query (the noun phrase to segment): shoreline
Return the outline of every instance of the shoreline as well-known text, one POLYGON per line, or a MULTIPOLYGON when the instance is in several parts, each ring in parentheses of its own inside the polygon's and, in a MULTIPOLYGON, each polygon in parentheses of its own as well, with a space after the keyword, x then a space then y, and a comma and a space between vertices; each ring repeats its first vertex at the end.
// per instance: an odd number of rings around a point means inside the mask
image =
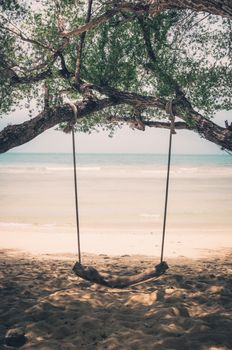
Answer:
MULTIPOLYGON (((160 256, 161 242, 161 233, 157 232, 146 233, 136 232, 138 233, 124 232, 119 233, 115 230, 102 230, 100 234, 90 230, 86 232, 81 232, 81 252, 89 254, 104 254, 112 256, 129 255, 160 256)), ((0 248, 5 249, 13 249, 34 254, 76 254, 77 250, 77 238, 75 230, 72 232, 65 232, 64 228, 59 230, 41 230, 38 226, 37 231, 26 230, 22 231, 18 231, 17 227, 13 230, 3 230, 0 237, 0 248)), ((165 239, 164 256, 167 258, 188 258, 195 259, 213 256, 215 251, 232 248, 232 237, 229 230, 216 231, 208 230, 201 230, 201 232, 189 231, 175 229, 171 230, 167 230, 165 239)))

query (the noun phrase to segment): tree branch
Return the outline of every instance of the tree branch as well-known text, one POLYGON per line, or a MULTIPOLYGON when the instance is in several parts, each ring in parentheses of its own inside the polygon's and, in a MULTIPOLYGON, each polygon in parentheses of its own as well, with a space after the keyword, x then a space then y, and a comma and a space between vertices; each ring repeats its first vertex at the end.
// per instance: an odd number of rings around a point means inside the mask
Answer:
POLYGON ((65 77, 63 78, 68 78, 68 80, 71 76, 71 73, 69 71, 66 64, 65 59, 62 53, 59 52, 58 56, 59 56, 61 63, 61 70, 60 72, 61 76, 65 77))
MULTIPOLYGON (((49 108, 40 113, 35 117, 21 124, 15 125, 10 125, 4 128, 0 133, 0 153, 4 153, 8 150, 26 143, 30 141, 48 129, 53 127, 63 122, 68 122, 72 121, 73 117, 73 111, 69 104, 65 104, 65 105, 58 107, 49 108)), ((110 98, 107 98, 96 101, 90 100, 85 100, 81 101, 76 104, 77 110, 77 118, 79 119, 86 116, 116 104, 110 98)))
POLYGON ((0 24, 0 28, 13 34, 21 39, 22 41, 30 43, 43 48, 47 50, 51 51, 53 50, 51 46, 44 45, 44 44, 34 39, 27 37, 21 30, 17 28, 17 31, 11 28, 6 27, 0 24))
POLYGON ((104 95, 108 96, 111 98, 115 101, 120 101, 120 103, 123 103, 128 104, 133 106, 156 107, 160 109, 165 110, 166 100, 162 98, 157 98, 153 96, 149 96, 141 95, 135 93, 131 93, 123 91, 120 91, 116 89, 109 86, 99 86, 92 84, 94 85, 91 85, 92 89, 93 89, 99 92, 104 95))
POLYGON ((154 8, 154 12, 157 13, 157 7, 159 7, 159 10, 162 11, 169 9, 190 9, 197 12, 204 12, 228 18, 232 18, 232 4, 231 0, 158 0, 160 1, 154 0, 144 0, 144 3, 149 3, 150 7, 149 11, 152 15, 152 7, 154 8))
MULTIPOLYGON (((86 31, 82 33, 80 37, 80 41, 77 50, 76 68, 75 71, 75 81, 79 86, 80 79, 81 65, 82 53, 85 39, 86 33, 86 31)), ((88 5, 88 9, 85 22, 87 24, 89 23, 91 16, 92 6, 93 0, 89 0, 88 5)))
POLYGON ((102 15, 93 19, 93 20, 81 26, 70 31, 63 31, 63 32, 59 34, 63 37, 69 38, 75 36, 79 35, 92 29, 93 29, 106 22, 111 18, 115 16, 121 10, 117 9, 113 9, 107 11, 102 15))
MULTIPOLYGON (((198 133, 202 137, 209 141, 214 143, 225 149, 232 151, 232 131, 227 128, 224 128, 219 126, 210 120, 204 117, 199 113, 193 109, 191 103, 189 102, 181 91, 177 91, 177 97, 172 103, 173 114, 181 119, 186 122, 190 129, 198 133)), ((158 98, 151 96, 145 96, 139 95, 134 93, 122 92, 110 87, 98 87, 94 85, 93 88, 106 95, 113 99, 115 101, 127 104, 136 106, 151 107, 155 107, 161 110, 166 111, 166 106, 168 101, 162 98, 158 98)))
MULTIPOLYGON (((136 129, 141 130, 141 128, 137 126, 137 123, 135 119, 131 117, 123 116, 110 116, 106 118, 109 123, 114 123, 118 124, 123 123, 128 124, 132 129, 136 129)), ((146 120, 144 117, 143 120, 143 125, 151 128, 155 128, 170 129, 170 122, 156 121, 150 120, 146 120)), ((175 122, 174 124, 174 128, 180 130, 190 130, 191 128, 184 122, 175 122)))
MULTIPOLYGON (((40 70, 55 63, 58 57, 60 56, 63 73, 64 71, 64 64, 65 66, 64 59, 62 53, 69 43, 69 40, 66 38, 63 39, 63 42, 58 49, 54 50, 51 46, 47 46, 36 40, 25 36, 25 35, 20 29, 16 28, 17 31, 13 29, 5 27, 0 24, 0 28, 10 32, 17 36, 23 41, 28 42, 42 48, 48 50, 49 54, 49 58, 44 62, 38 64, 29 68, 25 68, 21 67, 21 69, 30 75, 20 76, 11 68, 4 62, 8 71, 11 70, 11 74, 8 74, 11 79, 13 84, 20 83, 24 84, 39 81, 44 79, 50 75, 50 68, 45 69, 44 73, 43 71, 31 76, 31 72, 40 70), (12 77, 12 72, 14 73, 12 77)), ((65 72, 67 77, 68 70, 66 68, 65 72)))
POLYGON ((11 81, 12 85, 22 84, 26 84, 36 82, 41 81, 52 75, 52 72, 50 68, 49 68, 44 71, 34 75, 23 76, 19 76, 15 73, 16 74, 11 77, 11 81))
MULTIPOLYGON (((70 122, 73 117, 73 111, 68 104, 63 106, 51 108, 41 113, 36 117, 19 125, 8 126, 0 132, 0 153, 6 152, 7 150, 25 143, 31 140, 46 130, 62 122, 70 122)), ((176 128, 185 128, 196 132, 206 139, 216 144, 225 149, 232 151, 232 130, 221 127, 209 120, 205 118, 199 113, 193 109, 189 101, 182 95, 172 102, 173 114, 181 119, 186 123, 186 127, 182 124, 176 123, 176 128)), ((76 104, 77 110, 77 118, 79 119, 85 116, 90 116, 95 112, 99 111, 111 106, 116 106, 121 104, 125 104, 133 106, 154 107, 159 109, 165 111, 168 100, 151 96, 144 96, 133 93, 119 91, 113 88, 107 87, 100 87, 94 86, 95 89, 109 97, 99 100, 93 99, 89 99, 81 101, 76 104)), ((145 125, 152 127, 169 127, 169 124, 158 124, 158 122, 147 121, 145 125)))
POLYGON ((22 68, 23 70, 28 72, 37 71, 45 67, 49 64, 53 64, 56 60, 59 55, 64 49, 67 45, 65 45, 65 47, 63 42, 62 46, 55 50, 52 46, 48 45, 45 45, 39 41, 29 37, 24 34, 21 29, 17 28, 14 24, 15 29, 6 27, 0 24, 0 28, 1 28, 13 34, 20 39, 25 42, 31 43, 32 44, 40 48, 42 48, 48 51, 50 56, 48 60, 39 64, 36 65, 29 68, 22 68))
MULTIPOLYGON (((32 83, 45 80, 47 78, 52 76, 52 71, 50 67, 41 72, 34 74, 22 76, 20 76, 11 68, 6 67, 7 70, 5 71, 10 80, 12 85, 32 83)), ((69 78, 71 77, 71 73, 67 69, 63 55, 58 51, 55 56, 52 62, 49 63, 54 63, 57 59, 57 57, 59 57, 61 61, 61 68, 59 72, 60 76, 64 78, 69 78)))
POLYGON ((151 62, 155 63, 156 61, 156 55, 152 47, 150 36, 150 33, 146 26, 142 17, 138 17, 138 21, 140 25, 142 31, 145 44, 148 56, 150 58, 151 62))
POLYGON ((158 0, 144 0, 142 1, 137 1, 137 3, 132 2, 113 2, 109 3, 113 8, 108 10, 100 16, 93 19, 85 25, 75 28, 69 31, 63 31, 60 35, 68 38, 79 35, 84 32, 91 30, 106 22, 117 14, 121 12, 130 12, 138 15, 148 13, 151 15, 155 15, 163 11, 170 9, 181 9, 183 10, 190 9, 197 12, 206 12, 212 14, 217 15, 228 18, 232 18, 232 4, 231 0, 158 0))

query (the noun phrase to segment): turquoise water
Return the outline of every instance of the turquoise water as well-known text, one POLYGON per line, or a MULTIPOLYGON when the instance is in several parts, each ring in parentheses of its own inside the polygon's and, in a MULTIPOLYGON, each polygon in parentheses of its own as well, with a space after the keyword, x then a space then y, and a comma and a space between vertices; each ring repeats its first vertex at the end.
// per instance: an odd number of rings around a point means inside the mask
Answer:
MULTIPOLYGON (((152 165, 150 164, 159 165, 165 165, 167 161, 167 155, 160 154, 77 154, 77 161, 79 165, 92 165, 96 166, 113 165, 152 165)), ((63 154, 41 153, 6 153, 1 155, 0 156, 0 165, 8 166, 27 165, 49 165, 72 166, 72 154, 63 154)), ((232 166, 232 156, 225 154, 220 155, 172 155, 172 164, 178 166, 200 167, 203 166, 228 167, 232 166)))
MULTIPOLYGON (((167 168, 167 155, 147 154, 77 154, 78 172, 78 186, 81 228, 86 232, 102 232, 116 230, 116 232, 161 232, 162 225, 167 168)), ((75 229, 75 209, 72 158, 72 154, 57 154, 7 153, 0 156, 0 232, 7 230, 14 230, 18 232, 25 229, 42 232, 49 230, 58 230, 71 231, 75 229)), ((170 184, 168 214, 168 226, 174 230, 200 232, 204 229, 215 231, 226 230, 231 232, 232 221, 232 157, 228 155, 173 155, 170 179, 170 184)))

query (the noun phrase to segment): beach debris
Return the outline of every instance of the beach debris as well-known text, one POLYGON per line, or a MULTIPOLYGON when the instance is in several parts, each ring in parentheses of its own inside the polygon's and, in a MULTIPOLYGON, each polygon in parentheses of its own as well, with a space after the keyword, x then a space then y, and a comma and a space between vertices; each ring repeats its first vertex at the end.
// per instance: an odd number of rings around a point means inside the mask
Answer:
POLYGON ((10 347, 14 347, 18 348, 22 346, 27 342, 27 338, 25 335, 25 333, 22 328, 14 328, 8 330, 5 336, 5 345, 10 347))

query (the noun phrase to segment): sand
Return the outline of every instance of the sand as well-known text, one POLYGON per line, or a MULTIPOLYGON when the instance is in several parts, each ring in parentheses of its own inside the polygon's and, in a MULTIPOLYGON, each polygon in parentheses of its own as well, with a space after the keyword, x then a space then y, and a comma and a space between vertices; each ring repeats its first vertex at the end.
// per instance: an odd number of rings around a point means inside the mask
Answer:
MULTIPOLYGON (((161 248, 161 240, 162 236, 161 231, 142 234, 139 230, 136 234, 129 231, 112 229, 102 230, 97 228, 86 232, 81 229, 81 248, 82 252, 94 254, 107 254, 111 256, 120 255, 138 255, 159 256, 161 248)), ((76 254, 77 250, 77 236, 74 228, 70 232, 64 227, 56 227, 53 229, 45 227, 44 229, 28 226, 28 228, 23 225, 20 229, 19 225, 11 226, 5 226, 0 224, 0 247, 3 249, 19 249, 23 251, 28 251, 34 254, 54 254, 58 253, 62 255, 68 253, 76 254)), ((165 239, 165 246, 164 255, 169 258, 198 258, 212 256, 213 252, 218 250, 232 248, 232 239, 231 230, 225 229, 218 230, 206 229, 202 229, 197 232, 191 228, 187 229, 172 229, 168 228, 165 239)))
MULTIPOLYGON (((17 328, 25 335, 27 341, 20 349, 40 350, 103 349, 114 350, 118 349, 161 350, 227 350, 232 349, 232 249, 214 250, 203 259, 182 257, 168 259, 170 268, 166 274, 157 280, 137 285, 125 290, 109 289, 84 281, 76 277, 71 271, 75 258, 72 254, 42 254, 3 248, 0 253, 0 298, 1 302, 0 311, 1 318, 0 331, 0 348, 5 350, 4 337, 8 331, 17 328)), ((83 263, 94 265, 102 271, 115 271, 123 274, 127 272, 136 273, 158 262, 158 258, 139 255, 110 256, 102 254, 83 254, 83 263)))

